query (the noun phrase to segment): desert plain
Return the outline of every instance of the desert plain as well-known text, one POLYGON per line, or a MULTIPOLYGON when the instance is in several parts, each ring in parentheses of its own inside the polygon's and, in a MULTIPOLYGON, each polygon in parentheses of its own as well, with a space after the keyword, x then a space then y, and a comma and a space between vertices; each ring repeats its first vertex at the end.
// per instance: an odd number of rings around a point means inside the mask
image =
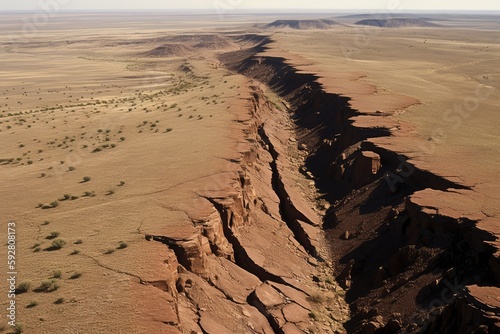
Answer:
POLYGON ((16 328, 7 325, 8 287, 2 273, 0 303, 3 313, 2 333, 434 333, 500 333, 500 253, 498 249, 500 202, 498 174, 500 169, 499 98, 500 46, 498 16, 433 14, 390 17, 386 15, 200 15, 149 13, 59 13, 35 29, 28 29, 21 18, 33 18, 29 13, 0 14, 0 181, 0 216, 4 239, 0 257, 7 260, 7 222, 15 222, 16 248, 16 328))

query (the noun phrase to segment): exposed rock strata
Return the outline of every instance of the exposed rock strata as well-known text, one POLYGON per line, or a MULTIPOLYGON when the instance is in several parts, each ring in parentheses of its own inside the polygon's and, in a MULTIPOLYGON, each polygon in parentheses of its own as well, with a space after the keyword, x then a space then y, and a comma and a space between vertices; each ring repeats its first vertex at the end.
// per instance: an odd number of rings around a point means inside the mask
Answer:
MULTIPOLYGON (((286 101, 296 125, 297 144, 308 156, 304 167, 329 203, 324 222, 330 241, 339 283, 349 289, 346 297, 351 306, 353 318, 345 324, 349 333, 415 333, 428 329, 430 334, 436 328, 450 332, 463 332, 498 333, 499 322, 493 306, 499 299, 485 303, 488 294, 500 296, 499 275, 498 219, 483 214, 476 193, 468 187, 414 167, 403 156, 376 145, 371 139, 389 135, 396 130, 381 127, 379 120, 370 127, 369 116, 361 115, 350 107, 348 98, 325 92, 312 74, 299 73, 283 59, 265 55, 269 39, 251 49, 224 54, 221 58, 230 68, 251 78, 257 79, 269 86, 286 101), (483 288, 474 288, 475 284, 483 288)), ((302 225, 300 218, 293 215, 293 207, 282 202, 281 206, 287 209, 289 225, 299 239, 296 224, 302 225)), ((264 307, 274 320, 273 326, 281 325, 282 318, 264 307)), ((278 179, 274 186, 278 193, 282 187, 278 179)), ((276 161, 279 156, 271 146, 270 151, 276 161)), ((312 247, 303 241, 302 245, 311 252, 312 247)), ((304 221, 307 225, 315 226, 313 221, 304 221)), ((279 170, 277 161, 272 170, 279 170)))
POLYGON ((196 199, 184 209, 193 224, 193 233, 183 232, 176 236, 159 234, 153 231, 145 231, 147 240, 164 243, 175 255, 179 265, 178 270, 169 281, 167 290, 177 298, 180 331, 206 333, 329 333, 336 330, 343 333, 342 322, 347 319, 347 309, 335 291, 340 291, 333 280, 320 285, 312 279, 330 270, 320 254, 323 250, 320 220, 294 186, 295 175, 289 171, 289 163, 285 151, 291 133, 282 129, 283 111, 278 110, 265 96, 264 87, 257 83, 252 85, 248 100, 244 105, 248 115, 241 115, 237 121, 243 140, 237 147, 241 157, 229 160, 226 172, 208 181, 206 188, 195 190, 196 199), (324 295, 329 297, 312 304, 307 300, 317 295, 324 295))

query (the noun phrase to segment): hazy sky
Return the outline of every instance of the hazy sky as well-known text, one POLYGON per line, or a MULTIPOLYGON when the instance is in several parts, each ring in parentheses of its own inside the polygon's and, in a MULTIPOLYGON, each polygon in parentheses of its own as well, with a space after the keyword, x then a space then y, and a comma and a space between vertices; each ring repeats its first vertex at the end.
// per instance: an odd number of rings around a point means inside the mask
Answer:
POLYGON ((305 0, 220 0, 14 0, 0 0, 0 10, 42 10, 47 7, 50 11, 59 6, 62 10, 93 9, 193 9, 193 10, 218 8, 243 10, 248 9, 328 9, 334 10, 363 9, 392 10, 396 9, 407 10, 500 10, 500 0, 494 0, 305 0))

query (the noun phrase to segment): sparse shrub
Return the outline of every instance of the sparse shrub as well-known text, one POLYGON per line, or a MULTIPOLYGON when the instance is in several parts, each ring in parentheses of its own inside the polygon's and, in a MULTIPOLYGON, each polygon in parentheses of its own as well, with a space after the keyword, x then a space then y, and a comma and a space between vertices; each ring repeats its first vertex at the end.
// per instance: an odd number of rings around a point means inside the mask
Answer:
POLYGON ((18 323, 17 322, 13 328, 13 333, 16 334, 20 334, 24 333, 24 329, 22 325, 23 324, 18 323))
POLYGON ((80 272, 77 272, 73 273, 70 277, 70 279, 79 279, 77 278, 81 277, 82 273, 80 272))
POLYGON ((307 299, 308 301, 313 303, 320 304, 325 302, 325 297, 322 295, 318 293, 314 293, 307 297, 307 299))
POLYGON ((122 241, 120 241, 119 243, 119 247, 118 245, 117 249, 124 249, 128 247, 128 244, 126 242, 122 241))
POLYGON ((122 141, 125 141, 126 138, 124 137, 120 137, 121 142, 122 141))
POLYGON ((61 270, 56 270, 53 272, 53 276, 51 277, 59 279, 62 277, 62 273, 61 270))
POLYGON ((46 176, 46 173, 41 173, 40 175, 42 178, 46 176))
POLYGON ((68 166, 68 171, 74 171, 76 168, 74 166, 70 166, 69 168, 68 166))
POLYGON ((55 208, 58 207, 59 204, 58 201, 54 201, 50 203, 51 208, 55 208))
POLYGON ((50 279, 52 280, 46 280, 42 281, 40 286, 39 289, 40 290, 44 292, 49 292, 56 291, 59 287, 59 285, 55 279, 50 279))
POLYGON ((310 318, 314 320, 318 320, 318 314, 314 311, 310 311, 312 312, 308 312, 310 313, 308 314, 310 318))
POLYGON ((78 250, 74 250, 69 254, 72 255, 76 255, 80 254, 80 251, 78 250))
POLYGON ((108 196, 112 195, 116 192, 113 190, 108 190, 106 194, 108 196))
POLYGON ((115 250, 113 249, 109 249, 105 251, 104 254, 108 255, 114 253, 115 250))
POLYGON ((84 176, 86 177, 83 177, 83 182, 89 182, 91 179, 92 178, 88 176, 84 176))
POLYGON ((57 238, 60 234, 59 232, 51 232, 49 236, 47 236, 47 239, 53 239, 57 238))
POLYGON ((70 197, 71 200, 75 200, 79 199, 79 196, 74 195, 70 197))
POLYGON ((28 308, 32 308, 37 306, 38 304, 38 302, 36 301, 32 301, 25 307, 28 308))
POLYGON ((75 241, 74 244, 82 244, 83 242, 83 240, 81 239, 79 239, 75 241))
POLYGON ((29 291, 31 287, 31 282, 29 281, 24 281, 20 283, 19 283, 16 289, 16 293, 21 294, 19 293, 24 293, 29 291))
POLYGON ((54 304, 58 305, 59 304, 63 304, 64 302, 64 298, 61 297, 59 298, 55 301, 54 300, 54 304))
POLYGON ((55 249, 60 249, 67 243, 62 239, 56 239, 52 241, 52 248, 55 249))
POLYGON ((118 186, 122 186, 125 185, 125 181, 120 181, 118 185, 118 186))

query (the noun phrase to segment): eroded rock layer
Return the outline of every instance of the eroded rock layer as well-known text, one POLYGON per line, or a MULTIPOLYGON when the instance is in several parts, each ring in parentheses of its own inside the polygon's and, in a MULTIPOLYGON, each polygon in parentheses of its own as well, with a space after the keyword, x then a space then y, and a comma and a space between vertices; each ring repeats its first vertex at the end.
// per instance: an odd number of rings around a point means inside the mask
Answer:
MULTIPOLYGON (((350 107, 348 98, 324 91, 313 74, 299 72, 284 59, 266 55, 265 50, 272 41, 268 39, 252 48, 224 54, 220 58, 230 69, 262 82, 284 99, 284 105, 294 122, 298 148, 306 153, 305 163, 300 170, 310 176, 323 196, 324 224, 330 244, 337 280, 347 291, 346 299, 351 308, 352 318, 344 324, 349 333, 438 333, 499 333, 500 323, 496 306, 500 298, 499 275, 498 219, 481 213, 480 199, 472 188, 451 181, 426 170, 416 169, 404 156, 377 145, 370 139, 385 136, 391 136, 392 129, 380 126, 383 115, 370 116, 362 115, 350 107)), ((280 203, 286 213, 290 228, 296 233, 296 239, 314 256, 314 246, 301 238, 300 227, 304 217, 298 217, 287 201, 280 203)), ((271 144, 269 152, 275 161, 271 169, 280 171, 276 151, 271 144)), ((279 193, 285 187, 279 179, 272 183, 279 193)), ((257 308, 266 310, 270 306, 260 302, 257 308)), ((316 222, 306 219, 306 226, 314 226, 316 222)), ((280 324, 281 318, 277 318, 271 323, 280 324)))
POLYGON ((239 113, 235 122, 235 157, 227 160, 227 165, 221 173, 208 178, 202 189, 194 189, 195 196, 192 203, 184 203, 183 210, 193 224, 193 230, 179 231, 178 235, 161 235, 161 229, 145 229, 146 240, 164 244, 175 256, 177 267, 168 280, 161 284, 162 289, 175 296, 179 321, 173 325, 184 333, 320 333, 345 332, 342 323, 348 319, 348 308, 343 299, 343 291, 330 276, 332 271, 320 225, 320 218, 295 185, 294 178, 301 176, 291 172, 288 154, 291 132, 283 127, 291 120, 266 97, 266 87, 260 83, 250 81, 239 108, 245 112, 239 113))

